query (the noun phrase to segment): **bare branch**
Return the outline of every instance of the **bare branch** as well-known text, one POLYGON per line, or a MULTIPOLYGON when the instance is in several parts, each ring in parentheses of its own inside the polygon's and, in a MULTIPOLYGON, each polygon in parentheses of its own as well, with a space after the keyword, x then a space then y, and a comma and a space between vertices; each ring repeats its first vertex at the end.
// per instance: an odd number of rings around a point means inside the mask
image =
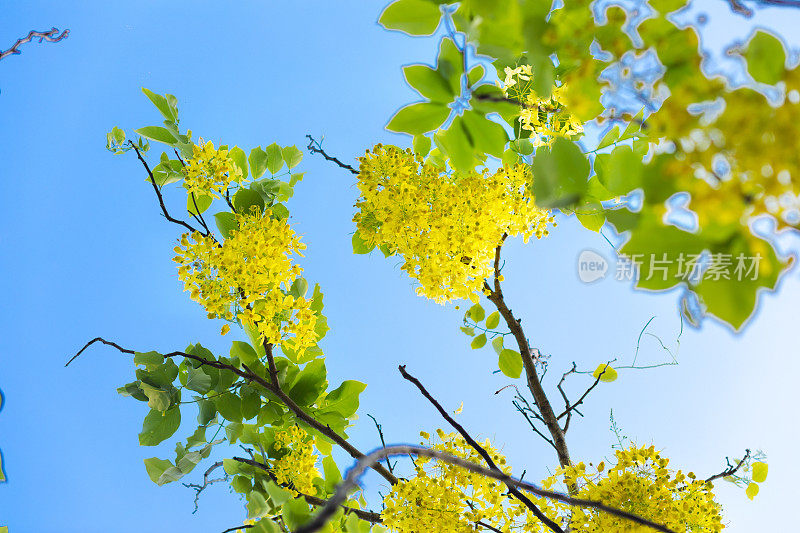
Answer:
POLYGON ((19 47, 23 44, 30 42, 34 39, 38 39, 40 44, 44 41, 55 43, 67 38, 70 30, 66 28, 61 34, 55 26, 48 31, 44 32, 30 31, 26 37, 18 39, 10 49, 4 51, 0 51, 0 60, 1 60, 11 55, 17 55, 21 54, 19 47))
POLYGON ((571 417, 572 411, 580 413, 576 408, 583 403, 584 400, 588 395, 599 383, 612 361, 609 361, 604 368, 602 372, 598 375, 593 383, 574 404, 571 405, 562 387, 563 383, 567 376, 573 373, 577 373, 577 368, 574 362, 573 363, 572 369, 562 375, 557 387, 565 401, 566 407, 564 412, 557 416, 557 420, 559 420, 565 416, 567 417, 563 430, 565 434, 568 429, 571 417))
POLYGON ((397 445, 375 450, 357 461, 348 471, 343 481, 338 485, 335 493, 311 521, 295 530, 294 533, 314 533, 323 527, 341 504, 346 501, 350 490, 357 487, 360 479, 365 470, 386 457, 409 454, 431 458, 461 467, 467 470, 502 482, 540 497, 551 499, 573 506, 595 509, 619 517, 664 533, 677 533, 665 526, 628 512, 611 507, 599 502, 572 497, 562 493, 546 490, 535 485, 512 477, 500 471, 486 468, 465 459, 419 446, 405 445, 397 445))
POLYGON ((223 461, 218 461, 209 467, 204 474, 203 479, 203 484, 182 483, 184 487, 195 489, 196 493, 194 500, 194 509, 192 514, 195 514, 198 510, 198 506, 200 494, 210 485, 219 482, 228 480, 227 472, 222 478, 209 479, 210 474, 216 469, 223 465, 223 461))
MULTIPOLYGON (((494 471, 502 473, 487 451, 468 434, 468 432, 445 411, 439 402, 435 400, 418 379, 410 375, 405 369, 405 365, 400 365, 398 368, 403 378, 411 382, 419 389, 422 394, 437 410, 440 414, 464 439, 470 446, 478 452, 490 468, 494 471)), ((510 493, 523 503, 540 520, 555 533, 563 533, 563 529, 557 524, 546 516, 528 497, 523 494, 513 485, 507 484, 510 493)))
POLYGON ((717 479, 733 475, 741 468, 750 457, 751 451, 746 448, 746 452, 742 459, 735 465, 730 465, 730 460, 726 458, 728 462, 728 468, 719 473, 709 477, 705 481, 705 483, 710 483, 717 479))
MULTIPOLYGON (((366 415, 373 420, 379 435, 382 444, 385 448, 386 445, 383 433, 382 432, 382 426, 378 422, 376 418, 370 414, 366 415)), ((393 465, 389 459, 387 459, 386 462, 388 468, 391 473, 393 473, 393 465)))
POLYGON ((341 168, 350 171, 353 175, 358 175, 359 173, 355 168, 348 164, 344 163, 337 158, 329 155, 321 148, 321 143, 317 141, 309 134, 305 135, 309 139, 309 143, 307 147, 310 153, 317 153, 323 156, 325 159, 334 163, 341 168))

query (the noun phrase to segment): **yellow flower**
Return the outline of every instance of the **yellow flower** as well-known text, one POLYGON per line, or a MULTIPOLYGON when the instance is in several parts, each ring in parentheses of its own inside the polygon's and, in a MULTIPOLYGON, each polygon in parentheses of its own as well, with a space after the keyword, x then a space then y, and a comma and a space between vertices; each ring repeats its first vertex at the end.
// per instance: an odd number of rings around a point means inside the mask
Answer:
POLYGON ((224 149, 216 150, 212 142, 207 142, 193 148, 193 155, 183 169, 184 179, 183 184, 189 195, 193 194, 198 198, 202 196, 208 196, 219 199, 219 195, 224 195, 232 181, 241 181, 242 171, 228 155, 228 150, 224 149))

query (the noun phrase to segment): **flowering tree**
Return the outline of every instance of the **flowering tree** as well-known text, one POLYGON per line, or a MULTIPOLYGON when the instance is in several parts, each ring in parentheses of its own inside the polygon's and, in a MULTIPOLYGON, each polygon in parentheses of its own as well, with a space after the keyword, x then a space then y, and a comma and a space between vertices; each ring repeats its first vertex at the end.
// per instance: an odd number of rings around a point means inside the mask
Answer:
POLYGON ((198 343, 176 352, 138 351, 98 336, 70 359, 101 343, 133 357, 136 378, 118 391, 150 406, 138 441, 151 447, 173 437, 189 410, 197 410, 197 430, 177 444, 175 459, 153 457, 144 462, 150 478, 159 485, 179 481, 213 453, 228 457, 205 466, 201 483, 187 484, 201 494, 212 482, 225 481, 246 500, 248 520, 236 528, 262 532, 365 531, 721 531, 723 511, 713 497, 714 482, 721 478, 742 485, 752 499, 768 471, 763 455, 748 452, 708 479, 675 469, 655 448, 621 443, 611 463, 587 464, 570 454, 567 435, 573 415, 600 383, 615 380, 618 368, 601 360, 585 393, 572 399, 561 385, 578 370, 573 366, 556 384, 545 382, 546 361, 531 343, 503 288, 503 245, 509 238, 546 238, 558 215, 575 215, 588 230, 599 231, 606 223, 629 238, 618 252, 639 268, 637 287, 655 290, 684 287, 681 314, 696 325, 707 313, 739 330, 753 311, 760 289, 773 288, 790 265, 777 255, 771 243, 750 229, 755 218, 770 218, 777 228, 795 230, 799 221, 794 184, 800 160, 789 144, 774 141, 796 128, 800 90, 798 69, 787 69, 783 44, 773 35, 759 30, 737 53, 745 58, 752 84, 734 89, 722 79, 704 77, 694 29, 677 27, 669 15, 685 6, 682 0, 653 0, 645 13, 579 0, 557 8, 541 0, 466 0, 456 4, 425 0, 396 0, 383 11, 379 23, 391 30, 426 36, 444 27, 437 64, 404 66, 405 79, 423 99, 400 109, 386 128, 411 135, 411 147, 375 145, 350 166, 309 137, 308 150, 356 176, 358 189, 352 241, 355 254, 379 253, 399 259, 421 296, 440 304, 466 304, 462 330, 475 350, 490 344, 497 354, 497 368, 511 380, 523 379, 526 392, 518 391, 515 405, 531 428, 553 448, 554 475, 534 484, 513 475, 510 463, 490 441, 478 442, 403 365, 397 370, 427 401, 449 429, 421 434, 421 445, 382 446, 367 454, 351 444, 346 431, 354 423, 365 384, 352 380, 329 384, 322 343, 328 328, 321 287, 306 280, 299 262, 305 245, 292 228, 288 204, 301 178, 302 151, 295 146, 240 147, 197 140, 181 128, 176 97, 143 90, 163 117, 163 125, 108 132, 107 147, 113 152, 138 158, 164 217, 181 229, 174 250, 179 276, 191 298, 222 324, 221 335, 240 327, 250 342, 232 341, 229 354, 215 354, 198 343), (370 509, 357 484, 365 469, 372 469, 391 486, 378 511, 370 509), (173 184, 186 190, 186 206, 168 206, 161 189, 173 184), (344 479, 332 454, 337 446, 356 461, 344 479), (406 469, 390 459, 399 455, 413 457, 406 469), (166 147, 157 158, 151 157, 151 141, 166 147), (588 132, 602 132, 595 143, 588 132))

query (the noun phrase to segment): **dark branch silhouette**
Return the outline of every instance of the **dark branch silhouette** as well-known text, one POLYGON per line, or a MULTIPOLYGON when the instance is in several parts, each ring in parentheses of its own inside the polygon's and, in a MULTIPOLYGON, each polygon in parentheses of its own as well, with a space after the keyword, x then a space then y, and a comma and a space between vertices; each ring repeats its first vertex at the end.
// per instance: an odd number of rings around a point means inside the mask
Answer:
POLYGON ((321 148, 321 143, 317 141, 309 134, 305 136, 309 139, 309 143, 307 147, 310 153, 317 153, 323 156, 325 159, 334 163, 340 167, 349 171, 353 174, 357 175, 360 173, 355 168, 348 164, 344 163, 337 158, 329 155, 321 148))
POLYGON ((733 475, 741 468, 750 457, 751 453, 749 449, 746 449, 746 452, 742 459, 735 465, 731 465, 728 459, 728 468, 719 473, 709 477, 705 481, 705 483, 710 483, 717 479, 733 475))
POLYGON ((17 55, 21 54, 20 46, 38 38, 40 44, 45 41, 55 43, 67 38, 69 34, 69 29, 65 29, 61 34, 55 26, 48 31, 40 32, 31 30, 26 37, 18 39, 11 48, 4 51, 0 51, 0 60, 1 60, 11 55, 17 55))

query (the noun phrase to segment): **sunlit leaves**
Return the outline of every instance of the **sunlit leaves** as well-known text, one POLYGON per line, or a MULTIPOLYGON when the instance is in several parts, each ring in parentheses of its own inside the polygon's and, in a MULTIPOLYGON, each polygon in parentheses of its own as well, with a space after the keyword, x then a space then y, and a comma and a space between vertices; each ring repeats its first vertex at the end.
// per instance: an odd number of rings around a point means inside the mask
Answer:
POLYGON ((498 356, 498 366, 502 373, 508 377, 515 379, 520 377, 523 368, 523 364, 521 356, 519 352, 507 348, 501 350, 498 356))
POLYGON ((366 388, 366 384, 353 380, 346 380, 338 387, 327 394, 323 405, 326 410, 333 410, 339 413, 346 418, 353 416, 359 407, 359 395, 366 388))
POLYGON ((180 425, 181 416, 180 409, 176 406, 163 412, 158 410, 151 409, 144 419, 142 430, 139 435, 139 444, 143 446, 154 446, 162 442, 173 435, 180 425))
POLYGON ((758 484, 754 482, 752 482, 747 486, 746 491, 746 493, 747 497, 751 500, 753 500, 757 494, 758 494, 760 489, 758 484))
POLYGON ((745 55, 748 73, 758 82, 773 85, 782 79, 785 70, 786 52, 780 40, 772 34, 758 29, 747 45, 745 55))
POLYGON ((577 201, 586 189, 590 166, 588 160, 578 145, 566 139, 558 138, 554 142, 552 147, 541 147, 536 153, 533 160, 533 192, 537 205, 548 208, 567 206, 577 201))
POLYGON ((178 139, 170 131, 165 128, 157 126, 147 126, 134 130, 134 132, 143 137, 163 143, 172 146, 176 145, 178 143, 178 139))
POLYGON ((757 461, 751 465, 752 471, 752 481, 761 483, 765 481, 767 477, 768 471, 768 466, 765 462, 757 461))
POLYGON ((403 68, 404 75, 407 83, 421 95, 432 101, 443 103, 448 103, 453 100, 454 95, 446 79, 436 70, 426 65, 411 65, 403 68))
POLYGON ((172 95, 168 94, 164 96, 154 93, 146 88, 142 88, 142 91, 155 106, 166 120, 174 123, 178 121, 177 99, 172 95))
POLYGON ((439 23, 440 15, 438 7, 432 2, 425 0, 397 0, 389 5, 380 16, 379 23, 387 29, 401 31, 413 35, 430 35, 435 31, 439 23))
POLYGON ((499 324, 500 320, 500 316, 499 312, 495 311, 488 316, 485 323, 487 329, 492 329, 496 328, 499 324))
POLYGON ((485 333, 482 333, 474 337, 470 345, 472 349, 477 349, 481 348, 485 345, 487 341, 487 337, 485 333))
POLYGON ((450 114, 450 109, 445 105, 435 102, 421 102, 419 103, 411 104, 400 109, 389 122, 386 127, 390 131, 413 134, 412 135, 425 133, 436 129, 442 125, 450 114))

